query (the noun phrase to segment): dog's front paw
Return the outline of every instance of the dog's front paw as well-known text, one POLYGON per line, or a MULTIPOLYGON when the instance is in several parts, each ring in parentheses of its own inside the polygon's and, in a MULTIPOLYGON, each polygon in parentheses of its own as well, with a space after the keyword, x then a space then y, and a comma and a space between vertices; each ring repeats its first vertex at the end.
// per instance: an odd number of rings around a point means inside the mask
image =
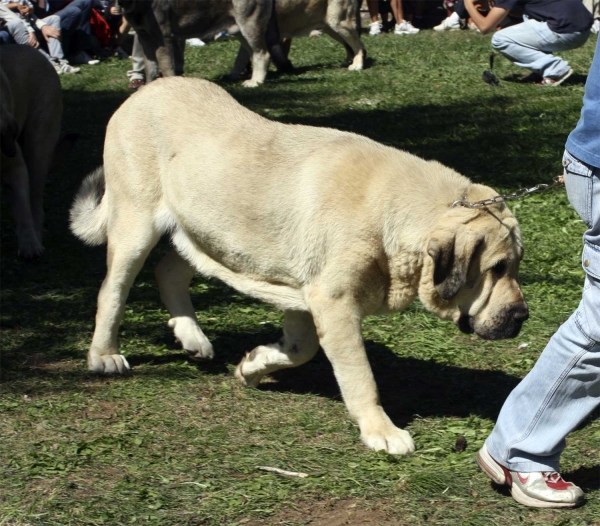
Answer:
POLYGON ((397 428, 391 432, 383 433, 376 433, 367 435, 363 434, 361 436, 363 442, 369 447, 377 451, 384 450, 391 454, 396 454, 401 455, 411 453, 415 451, 415 447, 414 442, 408 432, 397 428))
POLYGON ((407 454, 415 451, 415 445, 413 440, 408 432, 395 426, 384 413, 381 420, 377 419, 361 423, 361 438, 365 445, 376 451, 383 450, 391 454, 407 454))
POLYGON ((352 64, 348 66, 348 70, 351 71, 359 71, 363 70, 363 65, 361 64, 352 64))
POLYGON ((190 359, 197 361, 205 361, 214 358, 214 351, 212 345, 195 321, 187 317, 177 317, 169 320, 168 326, 172 328, 176 339, 180 342, 182 346, 189 354, 190 359))
POLYGON ((263 83, 256 80, 250 79, 245 81, 242 84, 242 86, 248 88, 252 88, 260 86, 263 83))
POLYGON ((106 374, 123 374, 129 371, 130 367, 125 357, 119 354, 99 355, 90 353, 88 356, 88 369, 94 372, 106 374))

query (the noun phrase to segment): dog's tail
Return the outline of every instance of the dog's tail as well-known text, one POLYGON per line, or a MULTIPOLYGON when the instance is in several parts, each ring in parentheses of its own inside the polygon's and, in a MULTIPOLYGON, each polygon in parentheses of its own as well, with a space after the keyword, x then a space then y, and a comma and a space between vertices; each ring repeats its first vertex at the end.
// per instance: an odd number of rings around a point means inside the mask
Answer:
POLYGON ((103 167, 99 167, 85 178, 76 196, 70 211, 70 229, 76 236, 87 244, 92 245, 100 245, 106 242, 107 238, 108 212, 108 206, 105 198, 103 199, 105 191, 105 180, 103 167))

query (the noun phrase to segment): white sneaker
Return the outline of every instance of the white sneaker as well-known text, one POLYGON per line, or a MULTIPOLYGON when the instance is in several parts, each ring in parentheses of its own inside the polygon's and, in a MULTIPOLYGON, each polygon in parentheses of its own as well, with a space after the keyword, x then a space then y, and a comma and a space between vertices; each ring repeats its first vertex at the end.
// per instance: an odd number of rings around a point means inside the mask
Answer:
POLYGON ((454 31, 462 29, 462 21, 464 24, 464 21, 458 20, 449 17, 444 20, 438 25, 433 27, 433 30, 440 32, 445 31, 454 31))
POLYGON ((187 44, 193 47, 201 47, 207 45, 201 39, 197 38, 191 38, 186 40, 187 44))
POLYGON ((381 34, 382 24, 378 22, 374 22, 370 24, 370 28, 369 33, 372 36, 376 36, 380 34, 381 34))
MULTIPOLYGON (((93 60, 91 56, 84 51, 81 51, 75 56, 70 59, 73 64, 89 64, 94 61, 93 60)), ((96 61, 93 65, 99 63, 99 61, 96 61)))
POLYGON ((66 74, 75 74, 80 72, 80 68, 71 66, 66 60, 60 60, 62 61, 54 62, 53 64, 56 71, 59 75, 66 74))
POLYGON ((584 501, 584 493, 579 487, 572 483, 564 481, 559 473, 553 471, 543 472, 520 472, 512 471, 497 462, 489 453, 485 443, 477 454, 476 461, 485 474, 497 484, 502 485, 507 485, 512 496, 516 501, 526 506, 542 508, 571 508, 581 505, 584 501))
POLYGON ((595 19, 593 24, 591 28, 591 32, 594 34, 599 34, 600 30, 600 19, 595 19))
POLYGON ((400 24, 396 24, 395 27, 394 33, 399 35, 404 34, 417 34, 420 30, 416 28, 407 20, 403 20, 400 24))

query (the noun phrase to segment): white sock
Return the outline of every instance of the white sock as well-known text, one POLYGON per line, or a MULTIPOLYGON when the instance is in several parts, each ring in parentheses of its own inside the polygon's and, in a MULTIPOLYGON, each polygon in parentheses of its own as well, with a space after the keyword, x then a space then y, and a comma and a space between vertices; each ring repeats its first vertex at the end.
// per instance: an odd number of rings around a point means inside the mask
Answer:
POLYGON ((450 15, 449 19, 456 22, 460 21, 460 19, 459 15, 455 12, 454 12, 450 15))

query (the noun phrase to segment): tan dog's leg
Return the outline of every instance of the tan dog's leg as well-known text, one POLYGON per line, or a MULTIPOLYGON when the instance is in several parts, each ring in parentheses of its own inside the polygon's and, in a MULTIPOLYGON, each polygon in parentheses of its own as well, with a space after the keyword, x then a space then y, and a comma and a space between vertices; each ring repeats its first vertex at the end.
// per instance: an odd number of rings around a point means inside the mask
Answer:
POLYGON ((11 158, 3 157, 3 180, 10 190, 17 236, 18 240, 18 255, 26 259, 36 257, 41 255, 44 248, 36 232, 36 227, 31 208, 31 199, 29 175, 20 147, 17 144, 17 152, 15 157, 11 158))
POLYGON ((321 345, 332 365, 346 405, 351 417, 359 424, 362 441, 369 447, 375 450, 384 450, 392 454, 405 454, 415 451, 414 443, 408 432, 396 427, 386 414, 380 404, 377 389, 364 346, 361 330, 361 320, 357 309, 350 302, 346 303, 344 299, 314 297, 310 304, 313 311, 321 345))
POLYGON ((155 274, 159 288, 161 299, 169 311, 171 318, 167 324, 173 329, 175 337, 181 342, 183 348, 190 354, 190 358, 194 360, 201 360, 212 359, 214 355, 212 346, 198 325, 196 316, 189 293, 189 287, 195 271, 174 249, 162 259, 156 267, 155 274))
POLYGON ((340 21, 335 23, 330 23, 330 25, 324 29, 325 33, 344 45, 347 50, 348 60, 350 64, 347 68, 352 71, 362 70, 364 66, 364 48, 356 28, 350 26, 348 22, 344 21, 340 21))
POLYGON ((92 371, 109 374, 122 373, 129 369, 129 365, 124 356, 118 354, 118 329, 124 313, 126 300, 130 289, 147 256, 159 239, 158 233, 153 230, 151 217, 145 218, 138 213, 127 213, 123 210, 121 214, 115 215, 108 234, 107 261, 108 270, 99 293, 95 329, 91 347, 88 353, 88 368, 92 371))
POLYGON ((319 347, 319 342, 311 313, 299 311, 285 311, 284 325, 283 329, 284 335, 279 343, 261 346, 257 347, 245 356, 236 369, 235 376, 246 386, 256 387, 263 376, 283 368, 295 367, 307 362, 315 355, 319 347))
MULTIPOLYGON (((270 61, 270 56, 267 50, 266 43, 263 36, 254 38, 251 36, 249 41, 245 35, 239 35, 238 37, 244 47, 250 51, 252 62, 252 77, 241 84, 245 87, 257 87, 265 82, 270 61)), ((238 77, 241 72, 238 72, 238 77)), ((234 70, 236 67, 234 64, 234 70)))

